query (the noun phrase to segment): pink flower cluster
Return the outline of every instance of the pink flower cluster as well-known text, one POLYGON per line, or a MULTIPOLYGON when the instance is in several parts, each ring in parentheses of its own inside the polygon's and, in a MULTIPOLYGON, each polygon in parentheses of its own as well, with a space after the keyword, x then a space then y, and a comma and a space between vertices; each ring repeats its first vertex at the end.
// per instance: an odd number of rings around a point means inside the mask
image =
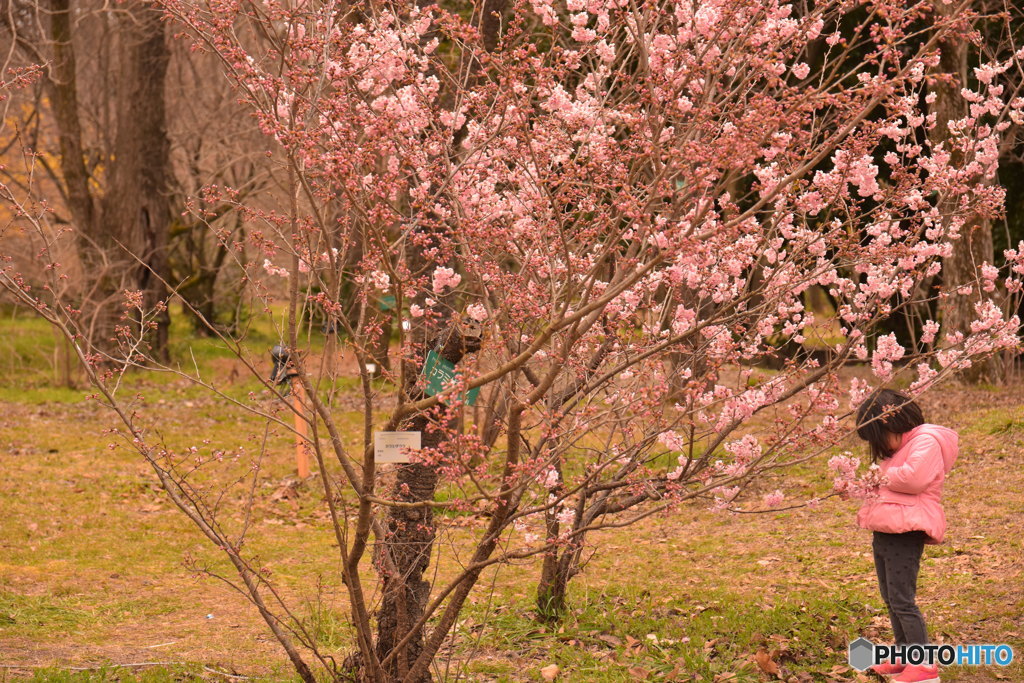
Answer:
POLYGON ((487 319, 488 315, 486 308, 482 304, 474 303, 467 306, 466 311, 468 317, 478 322, 482 322, 487 319))
POLYGON ((876 496, 879 487, 887 483, 878 465, 872 464, 862 476, 857 477, 857 470, 860 464, 859 459, 848 455, 837 455, 829 459, 828 466, 836 475, 833 481, 833 491, 842 495, 854 498, 868 498, 876 496))
POLYGON ((856 408, 870 395, 873 390, 870 384, 859 378, 853 378, 850 383, 849 394, 851 408, 856 408))
POLYGON ((439 267, 435 269, 432 278, 432 286, 434 294, 440 294, 448 287, 454 288, 458 286, 462 280, 462 276, 449 267, 439 267))
POLYGON ((857 155, 847 150, 839 150, 832 156, 833 170, 829 172, 818 171, 814 179, 815 186, 827 194, 834 194, 839 191, 842 184, 849 183, 856 186, 859 197, 874 197, 879 194, 880 190, 877 180, 879 170, 870 155, 857 155))
POLYGON ((893 371, 893 362, 898 361, 903 358, 906 351, 904 347, 897 341, 895 333, 889 333, 891 334, 879 337, 876 343, 876 349, 872 357, 872 367, 875 373, 880 379, 885 380, 891 378, 893 371))
POLYGON ((263 269, 270 275, 285 278, 289 277, 289 272, 286 268, 275 266, 269 259, 265 259, 262 265, 263 269))
POLYGON ((658 437, 658 441, 671 451, 683 451, 686 447, 687 442, 683 436, 677 432, 673 431, 664 431, 658 437))
POLYGON ((387 290, 390 286, 390 278, 387 273, 377 270, 379 271, 373 271, 370 275, 370 280, 374 287, 379 290, 387 290))

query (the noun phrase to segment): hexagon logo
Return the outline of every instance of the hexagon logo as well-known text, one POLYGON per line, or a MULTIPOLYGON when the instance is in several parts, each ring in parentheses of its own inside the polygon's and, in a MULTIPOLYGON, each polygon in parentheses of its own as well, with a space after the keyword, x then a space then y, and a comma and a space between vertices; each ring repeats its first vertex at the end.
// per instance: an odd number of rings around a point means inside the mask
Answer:
POLYGON ((850 643, 849 647, 848 662, 851 667, 859 671, 864 671, 874 664, 874 644, 865 638, 861 637, 850 643))

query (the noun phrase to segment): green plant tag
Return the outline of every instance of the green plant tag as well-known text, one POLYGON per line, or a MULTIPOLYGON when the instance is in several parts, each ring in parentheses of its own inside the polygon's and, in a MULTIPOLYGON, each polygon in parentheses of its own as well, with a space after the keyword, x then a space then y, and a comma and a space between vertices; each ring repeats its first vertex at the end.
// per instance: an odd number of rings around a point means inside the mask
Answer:
MULTIPOLYGON (((443 392, 452 382, 456 381, 458 376, 454 364, 440 356, 433 348, 428 353, 425 360, 423 372, 427 382, 425 391, 428 396, 434 396, 443 392)), ((460 396, 463 403, 470 406, 474 405, 479 393, 479 386, 460 396)))
POLYGON ((386 311, 393 310, 397 303, 395 295, 386 295, 381 297, 379 301, 379 309, 382 311, 386 311))

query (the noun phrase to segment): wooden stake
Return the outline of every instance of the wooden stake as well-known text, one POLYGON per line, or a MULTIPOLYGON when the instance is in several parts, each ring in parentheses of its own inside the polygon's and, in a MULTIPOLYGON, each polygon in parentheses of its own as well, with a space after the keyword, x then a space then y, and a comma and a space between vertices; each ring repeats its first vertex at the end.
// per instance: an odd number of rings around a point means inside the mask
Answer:
POLYGON ((292 380, 292 397, 295 414, 296 448, 296 459, 298 478, 303 479, 308 477, 310 473, 309 459, 306 444, 308 433, 308 425, 304 414, 305 392, 304 387, 300 381, 292 380))

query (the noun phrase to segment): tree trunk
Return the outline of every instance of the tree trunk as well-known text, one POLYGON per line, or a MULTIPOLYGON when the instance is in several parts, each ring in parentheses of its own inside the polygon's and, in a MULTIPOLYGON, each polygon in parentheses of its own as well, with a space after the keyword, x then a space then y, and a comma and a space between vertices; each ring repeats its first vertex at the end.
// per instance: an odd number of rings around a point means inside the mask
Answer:
MULTIPOLYGON (((422 629, 412 634, 405 646, 396 651, 397 646, 410 632, 411 628, 422 616, 430 595, 430 583, 423 578, 430 561, 435 531, 432 507, 389 508, 386 524, 387 537, 379 542, 380 551, 387 560, 377 562, 384 584, 381 607, 378 613, 377 655, 381 661, 395 654, 385 669, 390 676, 404 679, 424 651, 424 639, 422 629)), ((439 322, 431 331, 423 318, 413 319, 409 335, 426 350, 428 339, 442 340, 438 351, 441 357, 455 364, 466 354, 480 349, 479 336, 466 337, 458 326, 448 321, 439 322)), ((433 501, 439 476, 434 467, 418 464, 398 465, 391 498, 408 502, 433 501)), ((422 448, 437 447, 454 424, 444 424, 444 406, 414 416, 403 428, 410 431, 420 431, 422 448), (431 423, 440 428, 430 430, 431 423)), ((426 248, 434 241, 431 232, 445 229, 440 225, 418 229, 419 238, 406 241, 407 262, 412 272, 420 276, 436 265, 424 256, 426 248)), ((479 19, 484 46, 490 52, 497 45, 500 34, 501 19, 507 0, 485 0, 479 19)), ((400 369, 400 384, 409 388, 412 401, 422 397, 422 393, 412 390, 421 367, 403 357, 400 369)), ((456 296, 450 291, 436 297, 443 310, 451 310, 456 296)), ((431 680, 428 666, 421 665, 413 683, 431 680)), ((416 303, 424 305, 425 293, 420 291, 416 303)), ((456 147, 463 134, 463 130, 455 134, 456 147)), ((379 359, 381 349, 379 344, 372 354, 379 359)), ((419 6, 430 5, 426 0, 416 0, 419 6)), ((480 64, 474 64, 469 70, 475 74, 480 64)), ((426 653, 431 660, 436 648, 426 653)))
MULTIPOLYGON (((565 614, 567 590, 569 580, 570 554, 575 551, 573 547, 562 548, 556 545, 544 551, 541 572, 536 593, 537 616, 541 621, 555 622, 565 614)), ((545 533, 547 538, 557 538, 561 530, 561 526, 556 516, 556 511, 552 509, 545 514, 545 533)), ((563 476, 561 458, 554 460, 553 466, 560 482, 563 476)), ((551 495, 562 495, 564 492, 560 484, 557 489, 551 491, 551 495)))
MULTIPOLYGON (((975 318, 975 306, 983 298, 978 284, 980 268, 983 263, 992 264, 994 259, 992 227, 988 220, 970 220, 962 227, 960 239, 953 242, 952 253, 943 261, 942 276, 942 290, 953 295, 939 300, 939 312, 944 337, 956 331, 969 336, 971 323, 975 318), (962 286, 972 286, 971 295, 960 295, 955 292, 962 286)), ((940 42, 941 58, 932 73, 936 78, 935 91, 936 97, 931 110, 936 116, 936 124, 928 135, 933 148, 943 143, 952 154, 955 166, 962 161, 961 153, 950 148, 949 123, 967 115, 967 104, 960 95, 960 90, 967 82, 968 46, 965 40, 956 36, 952 36, 940 42)), ((1001 381, 1004 373, 998 355, 987 360, 975 362, 970 369, 961 373, 961 378, 973 382, 985 380, 996 382, 1001 381)), ((939 207, 944 215, 951 216, 957 211, 958 197, 940 197, 939 207)), ((944 19, 950 17, 955 10, 953 6, 936 2, 935 11, 944 19)))
MULTIPOLYGON (((410 508, 390 507, 386 518, 386 537, 380 541, 378 567, 383 579, 382 603, 377 616, 378 623, 377 654, 380 661, 396 653, 385 669, 395 679, 403 679, 424 648, 422 628, 417 631, 401 649, 395 652, 397 646, 423 614, 430 594, 430 582, 423 579, 429 565, 435 533, 434 515, 431 506, 410 508)), ((391 499, 406 502, 433 501, 438 481, 437 469, 428 465, 411 463, 397 466, 396 478, 390 495, 391 499)), ((451 425, 443 424, 445 407, 440 405, 434 409, 418 414, 401 427, 406 431, 420 431, 422 448, 437 448, 451 425)), ((474 352, 479 348, 480 338, 463 336, 457 327, 449 334, 443 334, 440 339, 446 340, 439 350, 440 356, 454 364, 459 362, 466 353, 474 352)), ((432 680, 427 671, 416 682, 432 680)), ((423 394, 413 394, 412 399, 422 398, 423 394)))
MULTIPOLYGON (((102 210, 105 223, 141 262, 132 260, 131 279, 135 288, 144 292, 146 310, 158 309, 168 293, 162 281, 167 278, 167 249, 170 212, 168 183, 170 148, 166 127, 165 80, 170 55, 162 13, 154 7, 139 1, 125 5, 126 14, 119 17, 121 41, 121 89, 117 100, 118 126, 111 182, 104 195, 102 210)), ((166 358, 169 317, 163 306, 152 340, 155 353, 166 358)))
POLYGON ((170 162, 170 144, 167 136, 164 90, 169 53, 161 11, 140 1, 127 3, 117 9, 117 52, 119 77, 115 103, 117 129, 112 150, 108 150, 102 198, 97 199, 89 184, 97 182, 86 169, 82 126, 79 109, 79 91, 70 0, 51 0, 50 36, 54 58, 48 81, 60 145, 61 170, 67 193, 69 208, 76 225, 77 242, 83 274, 83 328, 89 348, 108 351, 113 348, 114 329, 121 316, 123 290, 142 290, 146 311, 159 310, 156 329, 146 331, 157 355, 166 355, 168 316, 161 303, 165 296, 167 230, 170 212, 167 181, 170 162))
POLYGON ((565 613, 567 606, 566 600, 571 568, 570 555, 573 549, 565 549, 559 554, 557 547, 545 552, 536 596, 537 606, 537 614, 541 621, 556 622, 560 620, 565 613))

